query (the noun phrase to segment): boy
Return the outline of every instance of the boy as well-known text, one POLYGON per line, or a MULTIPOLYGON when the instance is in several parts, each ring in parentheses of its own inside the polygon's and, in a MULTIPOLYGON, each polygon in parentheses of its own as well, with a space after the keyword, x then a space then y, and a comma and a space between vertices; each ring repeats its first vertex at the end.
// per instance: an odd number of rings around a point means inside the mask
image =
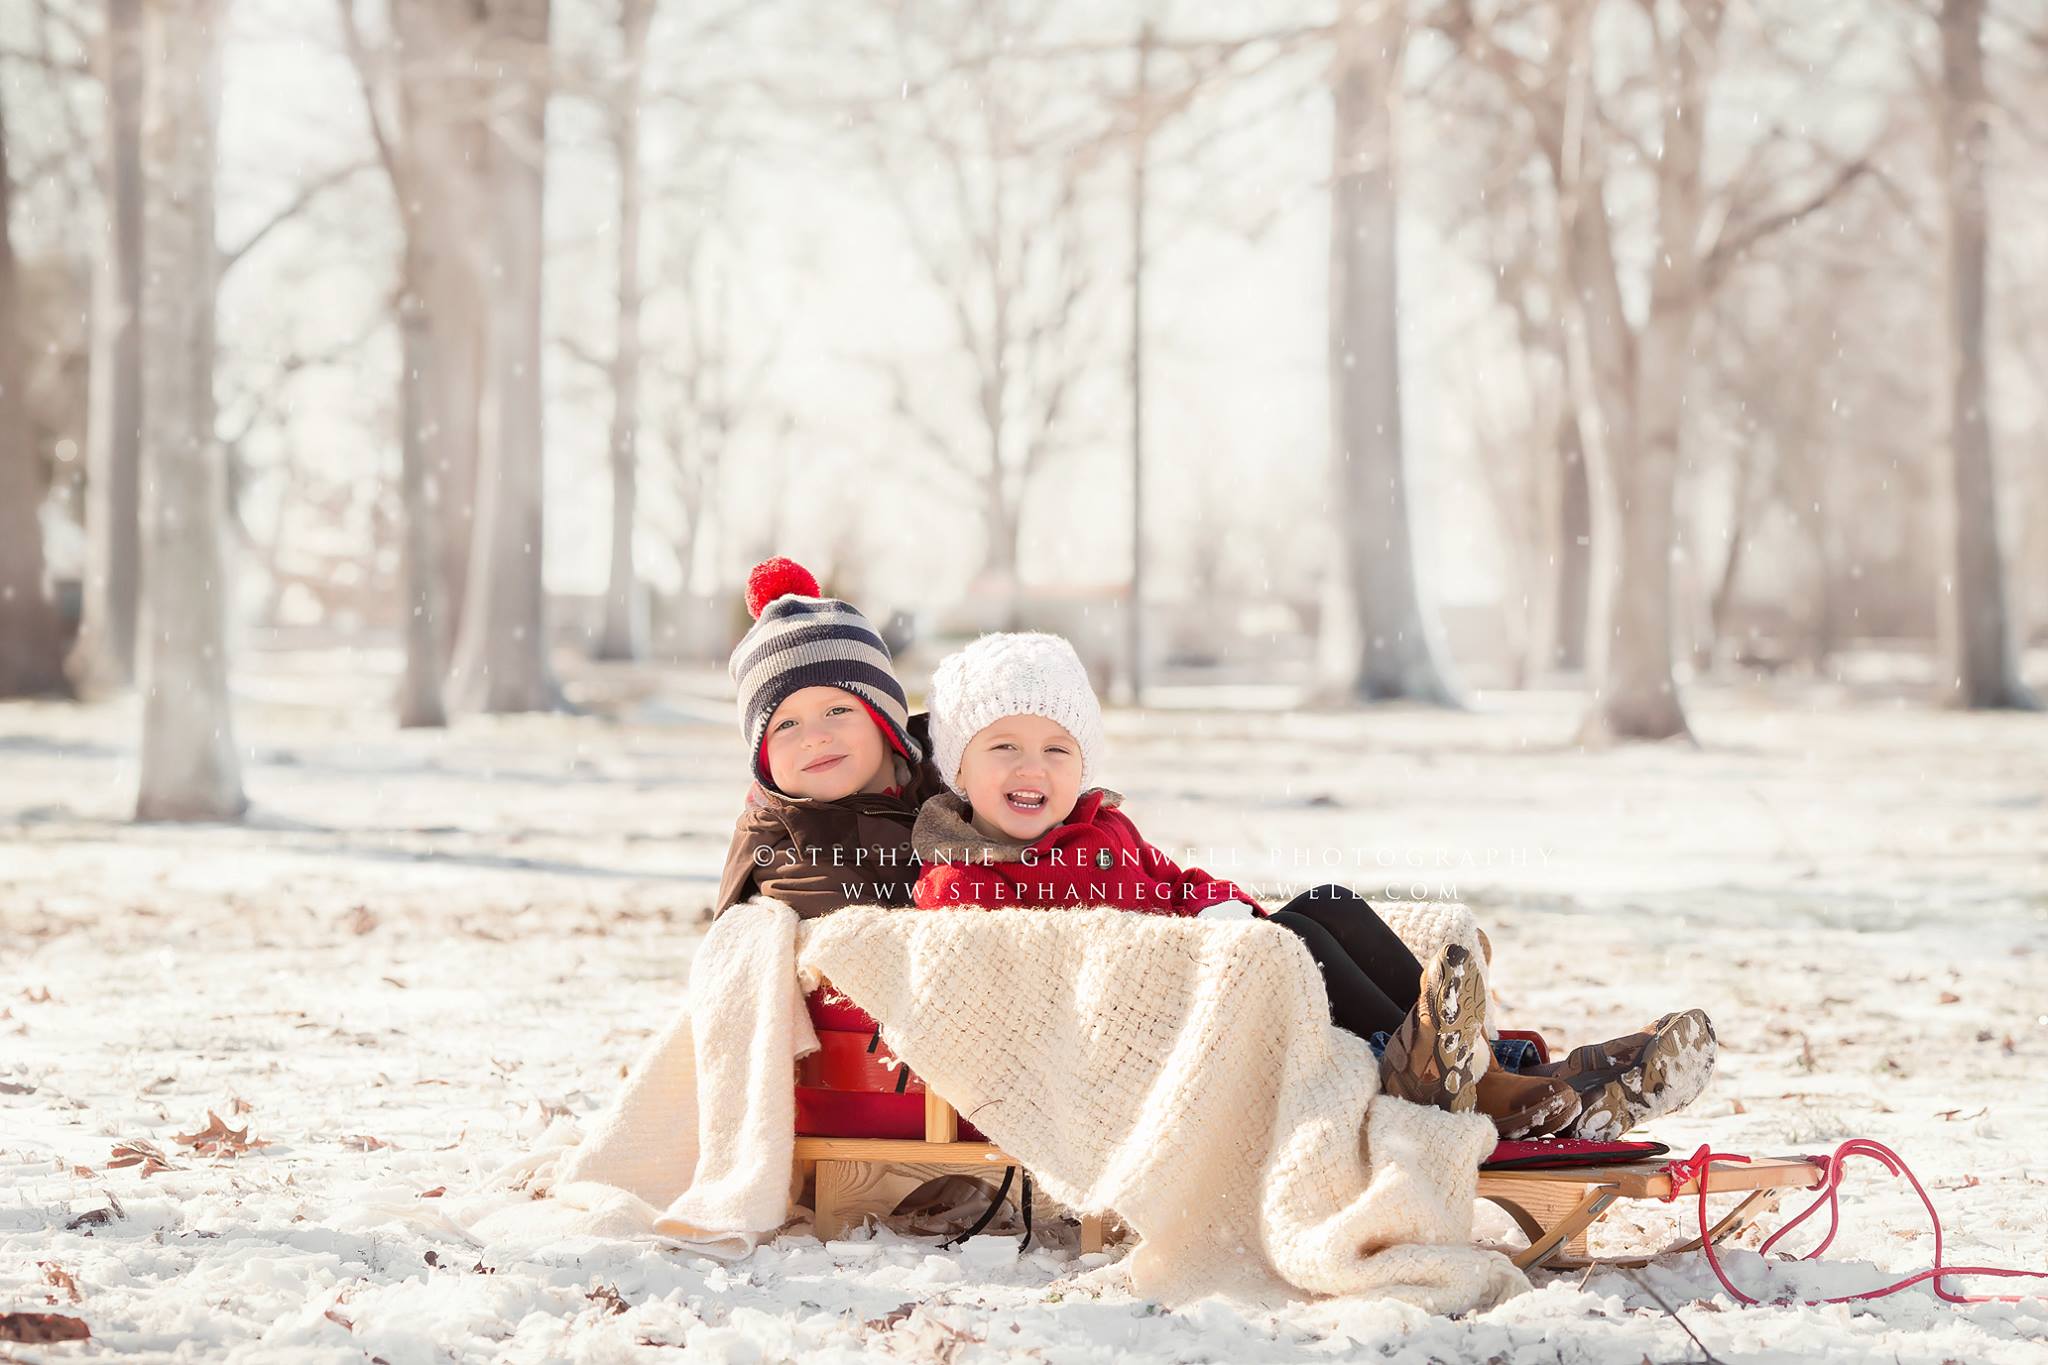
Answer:
POLYGON ((786 902, 803 918, 814 918, 851 904, 909 905, 917 870, 910 835, 920 803, 940 787, 925 754, 924 716, 911 716, 886 643, 862 614, 844 601, 822 597, 814 577, 792 561, 775 557, 756 566, 749 576, 747 603, 755 622, 732 653, 729 665, 754 778, 734 832, 715 908, 717 914, 760 893, 786 902))

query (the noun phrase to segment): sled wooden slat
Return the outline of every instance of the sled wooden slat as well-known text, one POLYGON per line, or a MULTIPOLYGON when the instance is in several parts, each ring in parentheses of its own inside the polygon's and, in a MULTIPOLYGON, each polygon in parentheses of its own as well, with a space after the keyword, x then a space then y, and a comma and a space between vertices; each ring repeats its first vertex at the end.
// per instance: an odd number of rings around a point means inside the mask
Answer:
MULTIPOLYGON (((1564 1182, 1582 1185, 1611 1183, 1623 1198, 1665 1198, 1673 1193, 1670 1178, 1664 1173, 1662 1160, 1572 1168, 1481 1171, 1482 1185, 1492 1182, 1564 1182)), ((1813 1163, 1799 1158, 1756 1158, 1747 1163, 1717 1164, 1709 1170, 1707 1193, 1779 1187, 1811 1187, 1820 1179, 1820 1168, 1813 1163)), ((1696 1182, 1689 1181, 1676 1192, 1681 1195, 1696 1193, 1696 1182)))
MULTIPOLYGON (((1698 1235, 1647 1254, 1595 1258, 1588 1255, 1586 1232, 1623 1200, 1664 1200, 1673 1194, 1672 1182, 1661 1161, 1570 1168, 1481 1171, 1477 1194, 1503 1208, 1530 1238, 1530 1246, 1512 1258, 1520 1268, 1577 1268, 1589 1265, 1641 1266, 1658 1256, 1698 1250, 1703 1241, 1698 1235)), ((1788 1189, 1816 1187, 1824 1177, 1820 1165, 1800 1158, 1759 1158, 1745 1164, 1714 1165, 1707 1176, 1707 1193, 1748 1192, 1748 1196, 1710 1228, 1706 1240, 1716 1244, 1770 1212, 1788 1189)), ((1698 1194, 1698 1181, 1688 1179, 1675 1192, 1680 1199, 1698 1194)))
POLYGON ((796 1140, 796 1158, 800 1161, 833 1160, 879 1162, 902 1162, 926 1165, 956 1166, 965 1169, 1017 1164, 994 1144, 975 1142, 932 1143, 914 1139, 871 1139, 799 1136, 796 1140))

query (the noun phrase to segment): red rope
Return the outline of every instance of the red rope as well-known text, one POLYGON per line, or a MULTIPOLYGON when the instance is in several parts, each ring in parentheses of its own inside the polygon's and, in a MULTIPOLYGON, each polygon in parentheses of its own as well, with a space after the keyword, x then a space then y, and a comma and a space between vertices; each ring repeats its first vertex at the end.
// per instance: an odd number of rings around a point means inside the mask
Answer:
MULTIPOLYGON (((1829 1231, 1812 1250, 1792 1260, 1812 1260, 1830 1246, 1840 1226, 1839 1189, 1846 1163, 1851 1157, 1867 1157, 1880 1163, 1894 1176, 1903 1175, 1918 1195, 1929 1216, 1934 1234, 1934 1264, 1930 1269, 1872 1290, 1829 1298, 1792 1301, 1808 1306, 1882 1298, 1931 1279, 1935 1295, 1950 1303, 2017 1302, 2041 1295, 1966 1295, 1950 1292, 1941 1282, 1944 1277, 1971 1275, 2048 1279, 2048 1271, 1943 1265, 1943 1231, 1938 1214, 1924 1188, 1899 1156, 1885 1145, 1866 1139, 1852 1139, 1841 1144, 1832 1155, 1804 1158, 1821 1167, 1820 1194, 1810 1206, 1787 1222, 1762 1243, 1759 1254, 1767 1255, 1776 1242, 1826 1204, 1830 1212, 1829 1231)), ((1663 1169, 1671 1181, 1671 1192, 1663 1197, 1667 1203, 1675 1200, 1686 1183, 1697 1181, 1700 1243, 1717 1278, 1735 1299, 1748 1306, 1761 1302, 1736 1286, 1721 1267, 1708 1234, 1707 1177, 1714 1161, 1747 1162, 1746 1156, 1713 1152, 1703 1144, 1692 1157, 1667 1163, 1663 1169)))

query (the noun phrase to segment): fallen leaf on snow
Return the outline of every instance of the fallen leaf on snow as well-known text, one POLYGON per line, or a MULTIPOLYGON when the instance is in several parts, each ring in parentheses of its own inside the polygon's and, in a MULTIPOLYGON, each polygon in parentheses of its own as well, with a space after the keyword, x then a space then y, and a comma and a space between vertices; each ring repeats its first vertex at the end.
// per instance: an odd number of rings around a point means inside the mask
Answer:
POLYGON ((140 1174, 145 1178, 157 1172, 177 1169, 154 1144, 138 1140, 116 1144, 113 1148, 108 1166, 114 1168, 141 1166, 140 1174))
POLYGON ((43 1273, 45 1283, 64 1291, 73 1303, 80 1302, 82 1297, 74 1277, 55 1262, 37 1262, 43 1273))
POLYGON ((27 1003, 35 1004, 50 1003, 53 998, 48 986, 25 988, 19 992, 18 998, 27 1003))
POLYGON ((36 1090, 35 1086, 4 1080, 0 1080, 0 1094, 13 1095, 33 1094, 36 1090))
POLYGON ((438 1186, 419 1193, 417 1197, 421 1199, 439 1198, 446 1194, 446 1186, 438 1186))
POLYGON ((356 1151, 369 1152, 390 1148, 393 1144, 385 1140, 369 1135, 349 1135, 341 1138, 340 1143, 343 1147, 356 1151))
POLYGON ((914 1302, 905 1302, 881 1317, 867 1320, 864 1324, 868 1329, 876 1331, 888 1331, 899 1323, 909 1318, 918 1305, 914 1302))
POLYGON ((175 1135, 175 1141, 181 1145, 192 1147, 196 1155, 218 1158, 233 1158, 251 1150, 269 1145, 268 1140, 250 1138, 246 1127, 239 1129, 231 1129, 217 1113, 209 1108, 207 1115, 209 1121, 206 1127, 193 1133, 175 1135))
POLYGON ((615 1287, 609 1284, 601 1283, 591 1289, 586 1296, 589 1300, 600 1305, 610 1314, 622 1314, 628 1311, 630 1306, 623 1298, 615 1287))
POLYGON ((378 916, 366 906, 358 904, 349 911, 346 920, 346 926, 351 933, 359 936, 367 934, 376 928, 379 922, 378 916))
POLYGON ((1940 994, 1939 1001, 1940 1004, 1945 1005, 1960 1003, 1962 997, 1954 992, 1944 991, 1940 994))
POLYGON ((230 1104, 231 1114, 240 1115, 252 1112, 254 1107, 250 1102, 238 1096, 231 1098, 230 1104))
POLYGON ((0 1313, 0 1339, 20 1343, 49 1343, 90 1339, 91 1334, 88 1325, 81 1319, 60 1314, 31 1312, 0 1313))

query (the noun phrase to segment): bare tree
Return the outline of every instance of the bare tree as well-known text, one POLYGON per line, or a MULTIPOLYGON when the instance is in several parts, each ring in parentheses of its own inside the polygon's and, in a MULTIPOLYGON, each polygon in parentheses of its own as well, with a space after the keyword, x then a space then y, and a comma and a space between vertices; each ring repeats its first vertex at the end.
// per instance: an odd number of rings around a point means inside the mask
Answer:
MULTIPOLYGON (((395 302, 401 347, 398 413, 403 527, 400 544, 402 610, 399 624, 405 661, 396 702, 401 727, 437 727, 447 724, 443 688, 448 594, 440 542, 444 528, 438 499, 441 428, 434 407, 444 379, 437 339, 452 329, 434 326, 431 275, 439 241, 451 234, 451 225, 430 217, 431 185, 443 169, 425 163, 412 116, 418 103, 406 93, 430 79, 369 52, 358 27, 353 0, 337 0, 343 35, 362 90, 372 140, 399 210, 404 237, 395 302)), ((419 64, 446 50, 431 14, 410 19, 419 50, 402 53, 404 59, 419 64)))
POLYGON ((1381 6, 1370 20, 1363 0, 1346 0, 1336 32, 1333 78, 1334 124, 1330 237, 1330 303, 1327 358, 1331 407, 1332 525, 1339 561, 1333 580, 1338 608, 1325 614, 1325 627, 1342 629, 1337 642, 1324 646, 1331 688, 1361 700, 1409 699, 1454 706, 1456 702, 1437 659, 1417 588, 1402 419, 1396 215, 1397 178, 1395 121, 1406 12, 1400 4, 1381 6))
MULTIPOLYGON (((1624 310, 1604 197, 1606 152, 1595 114, 1579 105, 1575 139, 1560 129, 1558 175, 1567 221, 1567 354, 1575 360, 1582 443, 1611 484, 1610 554, 1595 587, 1597 633, 1594 642, 1599 687, 1583 731, 1589 739, 1660 739, 1690 733, 1672 672, 1671 558, 1686 371, 1701 292, 1699 247, 1707 83, 1723 17, 1722 0, 1681 0, 1668 23, 1650 11, 1663 119, 1654 182, 1655 214, 1647 316, 1640 330, 1631 330, 1624 310)), ((1582 58, 1571 78, 1582 102, 1593 100, 1589 29, 1574 35, 1582 58)))
MULTIPOLYGON (((476 517, 487 325, 487 275, 492 258, 485 231, 486 115, 493 105, 495 74, 484 62, 485 0, 387 0, 394 46, 389 54, 368 53, 352 24, 345 28, 358 69, 366 73, 365 99, 385 110, 381 121, 393 155, 384 157, 388 177, 394 165, 405 184, 394 183, 406 236, 400 291, 401 326, 413 328, 410 339, 421 380, 408 402, 418 418, 426 474, 421 484, 433 522, 431 550, 422 531, 412 553, 431 554, 439 569, 432 576, 440 658, 452 655, 465 606, 476 517)), ((354 0, 340 0, 345 20, 352 16, 354 0)), ((416 593, 410 610, 422 610, 416 593)))
MULTIPOLYGON (((675 507, 667 536, 680 566, 683 591, 691 587, 691 566, 705 537, 733 439, 766 414, 764 394, 768 373, 780 350, 779 332, 750 355, 743 354, 733 325, 736 307, 732 277, 717 248, 721 235, 716 220, 699 211, 666 237, 672 246, 660 268, 663 285, 682 294, 681 333, 662 348, 681 381, 663 386, 656 403, 653 433, 666 456, 666 489, 675 507)), ((783 413, 785 437, 792 420, 783 413)))
POLYGON ((140 590, 140 461, 142 376, 141 325, 144 186, 141 147, 143 88, 142 0, 106 0, 100 66, 106 101, 102 182, 110 229, 95 262, 88 423, 87 566, 80 634, 68 665, 76 683, 87 693, 124 687, 133 680, 140 590))
POLYGON ((487 145, 488 224, 495 286, 490 297, 485 396, 477 490, 478 516, 451 679, 454 702, 463 709, 505 712, 556 709, 562 701, 549 665, 544 582, 541 291, 543 260, 542 219, 548 79, 549 0, 487 0, 484 64, 499 73, 500 88, 487 145))
POLYGON ((39 454, 31 435, 25 394, 28 357, 21 333, 18 272, 11 231, 11 179, 4 103, 0 103, 0 697, 60 690, 66 686, 60 621, 47 592, 40 513, 43 497, 39 454))
POLYGON ((944 302, 956 352, 965 362, 972 440, 956 439, 959 421, 929 396, 944 389, 897 366, 886 370, 895 412, 939 470, 980 507, 987 538, 981 572, 996 584, 1015 585, 1022 506, 1033 479, 1060 447, 1103 320, 1086 304, 1097 269, 1084 241, 1082 185, 1103 143, 1098 118, 1063 107, 1044 80, 1027 93, 1031 62, 1003 60, 1008 52, 1029 48, 1045 8, 1019 18, 1009 0, 984 0, 951 18, 926 10, 914 30, 899 12, 894 35, 904 97, 862 106, 860 118, 881 186, 890 196, 927 282, 944 302), (935 166, 937 185, 921 173, 935 166))
POLYGON ((1997 485, 1989 423, 1985 309, 1988 244, 1985 173, 1989 136, 1982 44, 1984 0, 1942 0, 1938 19, 1941 42, 1940 148, 1947 227, 1946 321, 1952 508, 1948 526, 1954 578, 1941 600, 1943 631, 1954 674, 1953 699, 1965 707, 2039 709, 2040 703, 2020 678, 2007 608, 1997 509, 1997 485))
POLYGON ((1674 504, 1684 431, 1686 385, 1698 315, 1721 279, 1765 239, 1803 220, 1866 174, 1861 158, 1803 167, 1807 179, 1821 174, 1810 194, 1789 201, 1772 189, 1782 139, 1761 138, 1726 183, 1710 187, 1705 177, 1707 100, 1720 46, 1726 0, 1688 0, 1640 8, 1645 55, 1634 82, 1646 139, 1606 105, 1593 63, 1594 5, 1548 4, 1484 15, 1468 0, 1447 10, 1443 28, 1480 67, 1494 74, 1528 119, 1556 193, 1567 372, 1589 479, 1595 561, 1588 616, 1596 694, 1581 731, 1586 742, 1690 735, 1672 670, 1674 504), (1621 152, 1653 147, 1628 159, 1647 183, 1647 301, 1636 323, 1624 303, 1623 260, 1607 198, 1621 152), (1540 55, 1523 53, 1533 22, 1540 55))
POLYGON ((595 653, 601 659, 628 660, 642 657, 645 650, 645 606, 636 572, 633 546, 638 518, 638 434, 640 422, 642 169, 640 163, 641 95, 649 29, 655 13, 655 0, 617 0, 621 58, 604 111, 617 166, 617 212, 616 311, 609 379, 613 405, 609 433, 612 485, 611 547, 601 633, 595 653))
POLYGON ((215 236, 214 191, 221 37, 220 0, 155 0, 148 11, 145 157, 152 174, 145 221, 145 272, 156 283, 144 295, 144 552, 147 565, 141 658, 144 707, 138 819, 236 819, 245 808, 228 694, 225 607, 227 598, 221 529, 226 502, 220 446, 215 441, 213 384, 215 277, 220 261, 215 236))

